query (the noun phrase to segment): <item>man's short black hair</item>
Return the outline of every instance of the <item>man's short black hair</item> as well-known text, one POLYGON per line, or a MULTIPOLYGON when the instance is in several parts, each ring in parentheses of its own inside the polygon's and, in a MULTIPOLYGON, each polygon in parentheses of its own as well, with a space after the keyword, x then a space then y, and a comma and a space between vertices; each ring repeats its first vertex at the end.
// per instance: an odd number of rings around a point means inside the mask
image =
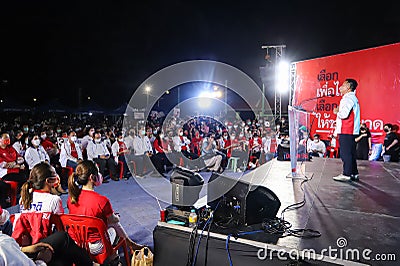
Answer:
POLYGON ((358 85, 357 81, 354 79, 349 78, 345 80, 348 84, 349 82, 350 88, 353 92, 354 91, 355 91, 358 85))
POLYGON ((387 128, 392 129, 393 125, 390 123, 386 123, 386 125, 385 123, 383 127, 389 127, 387 128))

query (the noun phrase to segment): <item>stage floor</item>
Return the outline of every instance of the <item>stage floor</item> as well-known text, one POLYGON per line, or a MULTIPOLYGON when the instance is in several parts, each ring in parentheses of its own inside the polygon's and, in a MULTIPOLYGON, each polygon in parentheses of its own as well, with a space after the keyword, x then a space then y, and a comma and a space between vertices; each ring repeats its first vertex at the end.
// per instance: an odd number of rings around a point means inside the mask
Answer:
POLYGON ((264 181, 264 185, 276 193, 282 204, 278 217, 284 208, 294 203, 302 201, 305 194, 306 204, 299 209, 285 212, 284 218, 292 224, 294 228, 306 228, 316 230, 322 234, 319 238, 305 239, 289 236, 278 240, 277 245, 299 250, 312 249, 318 253, 332 251, 332 255, 345 260, 355 260, 358 253, 360 262, 375 265, 398 265, 400 260, 400 253, 398 249, 400 245, 400 165, 396 163, 358 161, 360 176, 360 182, 341 182, 335 181, 331 178, 341 172, 342 164, 340 159, 320 158, 315 158, 310 162, 303 163, 307 175, 313 177, 301 186, 303 180, 284 177, 290 172, 290 165, 286 162, 273 161, 268 177, 264 181), (391 264, 383 259, 392 260, 391 264))
MULTIPOLYGON (((351 259, 345 253, 356 249, 360 255, 359 262, 375 265, 399 265, 400 253, 398 249, 400 245, 400 163, 393 163, 358 161, 360 176, 360 182, 336 182, 331 178, 341 172, 342 164, 340 159, 330 158, 316 158, 309 162, 305 162, 303 166, 305 173, 312 179, 302 184, 303 179, 294 179, 285 177, 290 173, 290 162, 273 160, 257 169, 245 174, 242 178, 250 180, 254 183, 262 184, 273 191, 281 201, 281 207, 277 215, 279 218, 283 209, 292 204, 302 201, 305 194, 306 204, 299 209, 285 212, 284 218, 292 224, 293 228, 307 228, 319 231, 322 235, 318 238, 305 239, 289 236, 279 239, 275 244, 282 247, 299 250, 311 249, 320 254, 323 250, 336 249, 331 254, 343 259, 351 259), (391 259, 393 263, 377 260, 379 254, 382 258, 391 259)), ((159 207, 155 198, 137 184, 142 181, 131 179, 117 182, 111 181, 95 190, 109 198, 115 211, 121 214, 121 222, 132 239, 153 248, 153 231, 159 219, 159 207)), ((163 178, 146 176, 143 182, 159 193, 171 193, 163 190, 159 183, 167 181, 163 178)), ((67 214, 66 203, 67 195, 62 195, 65 210, 67 214)), ((210 173, 201 173, 206 180, 210 177, 210 173)), ((10 209, 11 213, 18 211, 15 207, 10 209)), ((168 203, 160 202, 162 207, 166 207, 168 203)), ((238 173, 227 173, 227 175, 238 175, 238 173)))

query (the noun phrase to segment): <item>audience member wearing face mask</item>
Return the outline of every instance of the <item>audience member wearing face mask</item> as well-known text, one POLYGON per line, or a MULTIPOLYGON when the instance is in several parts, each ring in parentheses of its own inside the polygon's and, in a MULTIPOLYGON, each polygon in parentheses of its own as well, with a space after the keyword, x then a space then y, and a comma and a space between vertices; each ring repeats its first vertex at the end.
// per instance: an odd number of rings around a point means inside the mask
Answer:
POLYGON ((0 186, 0 202, 1 206, 6 208, 10 206, 10 200, 9 195, 11 186, 3 181, 14 181, 18 182, 18 190, 17 192, 18 194, 21 187, 25 182, 26 180, 24 158, 20 156, 10 143, 10 137, 8 133, 2 133, 0 136, 0 179, 1 177, 0 186))
MULTIPOLYGON (((102 219, 109 228, 109 234, 112 243, 116 236, 126 239, 128 247, 134 250, 141 249, 143 246, 136 243, 130 238, 120 223, 119 216, 114 213, 112 206, 108 198, 96 192, 95 193, 95 188, 101 185, 102 181, 102 176, 97 167, 92 161, 84 161, 79 163, 74 174, 70 176, 68 184, 69 192, 69 197, 67 203, 70 214, 74 214, 92 216, 102 219)), ((89 249, 91 253, 95 255, 102 251, 103 245, 100 236, 95 232, 89 235, 89 249)), ((117 259, 117 254, 112 255, 117 259)))
POLYGON ((25 160, 29 166, 29 170, 30 170, 37 164, 41 162, 51 163, 50 162, 50 158, 48 154, 41 144, 41 140, 39 136, 38 134, 29 136, 28 141, 28 147, 25 153, 25 160))
POLYGON ((116 164, 105 144, 102 140, 100 131, 94 133, 94 137, 92 141, 89 141, 87 148, 87 152, 88 160, 95 162, 99 166, 99 170, 102 175, 106 176, 106 168, 107 168, 111 176, 110 176, 115 182, 120 180, 117 174, 116 168, 116 164))

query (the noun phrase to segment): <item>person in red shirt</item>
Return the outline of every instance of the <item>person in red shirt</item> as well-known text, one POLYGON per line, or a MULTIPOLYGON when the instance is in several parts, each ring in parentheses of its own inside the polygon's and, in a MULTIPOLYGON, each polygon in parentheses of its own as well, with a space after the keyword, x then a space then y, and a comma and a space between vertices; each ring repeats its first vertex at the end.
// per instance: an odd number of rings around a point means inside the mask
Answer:
POLYGON ((25 172, 25 166, 23 157, 13 148, 10 142, 10 138, 8 133, 2 133, 0 137, 0 177, 1 181, 2 181, 0 185, 1 189, 1 194, 0 199, 2 206, 9 207, 7 206, 8 202, 4 202, 7 200, 7 196, 9 195, 10 185, 3 181, 14 181, 18 182, 18 189, 17 193, 19 194, 20 189, 27 179, 25 172))
MULTIPOLYGON (((102 184, 102 176, 96 164, 93 161, 85 160, 78 164, 75 173, 70 176, 68 182, 69 196, 67 201, 67 205, 70 214, 84 215, 88 216, 97 217, 103 220, 106 225, 114 230, 109 230, 111 235, 116 233, 120 237, 126 239, 127 244, 131 249, 136 250, 143 248, 143 246, 136 243, 132 240, 130 238, 120 223, 119 217, 115 214, 108 198, 94 191, 94 188, 102 184)), ((91 253, 95 255, 100 253, 103 248, 98 232, 92 231, 89 236, 89 249, 91 253)), ((74 235, 70 236, 74 239, 74 235)))
POLYGON ((249 148, 250 154, 249 161, 249 167, 252 169, 258 166, 262 148, 262 139, 259 137, 257 132, 254 132, 252 138, 249 139, 249 148))
POLYGON ((153 143, 153 147, 155 151, 156 155, 151 158, 154 165, 158 173, 164 177, 165 177, 165 170, 164 166, 172 166, 172 164, 168 159, 166 153, 170 153, 172 149, 168 149, 168 142, 162 140, 164 139, 164 133, 158 133, 155 135, 155 139, 153 143))
POLYGON ((199 130, 195 129, 194 134, 194 135, 191 140, 190 147, 191 151, 199 156, 201 155, 201 143, 203 139, 200 134, 199 130))
POLYGON ((58 152, 57 145, 50 140, 51 139, 47 137, 46 131, 42 130, 40 134, 41 142, 41 144, 45 150, 48 154, 51 160, 52 159, 58 154, 58 152))
POLYGON ((126 161, 125 156, 130 154, 130 150, 128 149, 123 137, 123 133, 120 131, 121 132, 117 132, 115 141, 113 143, 111 147, 111 151, 115 161, 117 165, 120 160, 123 164, 123 177, 128 180, 131 175, 126 161))

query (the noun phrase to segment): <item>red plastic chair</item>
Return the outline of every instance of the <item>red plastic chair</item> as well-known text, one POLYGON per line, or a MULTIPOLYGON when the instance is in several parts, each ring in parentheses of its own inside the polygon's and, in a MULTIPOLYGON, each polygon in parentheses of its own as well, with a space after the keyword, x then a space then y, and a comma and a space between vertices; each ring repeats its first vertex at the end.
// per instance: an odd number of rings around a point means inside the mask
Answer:
POLYGON ((130 255, 127 248, 126 240, 121 238, 115 246, 112 246, 107 230, 106 224, 99 218, 95 217, 80 215, 67 214, 58 215, 62 224, 63 230, 67 231, 72 238, 77 242, 77 245, 87 250, 92 260, 97 263, 102 264, 106 261, 106 259, 116 252, 119 248, 123 248, 124 255, 127 266, 131 265, 130 255), (96 255, 90 254, 87 238, 88 239, 90 229, 96 229, 99 233, 102 242, 104 247, 103 248, 102 253, 96 255))
POLYGON ((62 174, 63 176, 67 176, 67 180, 68 179, 70 175, 74 172, 74 169, 72 167, 68 166, 64 167, 62 167, 62 174))
POLYGON ((10 193, 11 206, 13 206, 17 205, 17 194, 18 186, 18 182, 14 181, 10 181, 4 180, 4 182, 10 184, 11 188, 10 193))

